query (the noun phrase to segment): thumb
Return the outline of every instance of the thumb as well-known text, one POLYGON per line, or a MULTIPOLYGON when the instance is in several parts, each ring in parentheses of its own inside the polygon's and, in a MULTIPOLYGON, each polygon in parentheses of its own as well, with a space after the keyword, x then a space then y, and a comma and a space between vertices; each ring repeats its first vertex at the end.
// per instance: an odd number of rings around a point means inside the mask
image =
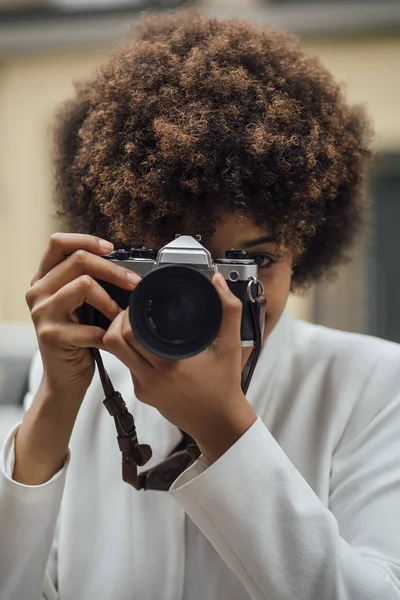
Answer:
POLYGON ((217 339, 218 343, 226 347, 230 347, 240 345, 240 333, 242 310, 242 302, 230 290, 226 281, 221 273, 218 273, 214 275, 212 282, 218 293, 221 301, 222 302, 223 314, 222 324, 217 339))

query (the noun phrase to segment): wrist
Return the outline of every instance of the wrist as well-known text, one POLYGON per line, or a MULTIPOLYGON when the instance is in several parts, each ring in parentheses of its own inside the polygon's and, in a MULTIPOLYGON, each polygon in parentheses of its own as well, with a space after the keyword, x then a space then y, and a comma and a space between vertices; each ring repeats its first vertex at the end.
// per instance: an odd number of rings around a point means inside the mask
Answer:
POLYGON ((253 409, 246 399, 243 396, 243 401, 236 408, 220 418, 213 418, 207 426, 203 428, 201 434, 194 437, 200 450, 207 460, 211 463, 215 462, 233 446, 256 421, 257 416, 253 409))
POLYGON ((37 402, 43 412, 49 415, 55 412, 64 411, 73 414, 79 411, 81 405, 86 394, 88 386, 83 384, 74 386, 69 385, 61 385, 48 379, 44 371, 34 402, 37 402))
POLYGON ((44 378, 43 378, 35 397, 18 430, 15 442, 15 457, 14 470, 12 476, 14 480, 27 485, 40 485, 50 480, 63 466, 68 450, 69 441, 82 400, 78 397, 56 394, 54 390, 49 389, 44 378))

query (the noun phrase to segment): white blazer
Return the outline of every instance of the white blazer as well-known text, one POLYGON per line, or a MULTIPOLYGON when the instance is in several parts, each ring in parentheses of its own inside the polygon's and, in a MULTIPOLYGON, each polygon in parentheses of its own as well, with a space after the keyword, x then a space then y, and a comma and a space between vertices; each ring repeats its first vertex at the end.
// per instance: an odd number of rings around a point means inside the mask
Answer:
MULTIPOLYGON (((15 428, 4 445, 0 473, 0 600, 263 600, 400 600, 400 346, 377 339, 330 330, 295 320, 286 312, 265 344, 247 397, 260 417, 242 438, 211 467, 201 459, 178 478, 170 492, 138 492, 121 481, 120 460, 112 419, 102 405, 103 393, 98 377, 94 378, 83 404, 71 439, 70 454, 62 470, 42 486, 25 486, 11 480, 15 428)), ((140 441, 150 443, 154 452, 153 464, 163 459, 178 443, 181 433, 154 409, 135 400, 129 373, 112 355, 104 354, 111 379, 135 413, 140 441)), ((42 376, 39 356, 32 367, 29 404, 42 376)))

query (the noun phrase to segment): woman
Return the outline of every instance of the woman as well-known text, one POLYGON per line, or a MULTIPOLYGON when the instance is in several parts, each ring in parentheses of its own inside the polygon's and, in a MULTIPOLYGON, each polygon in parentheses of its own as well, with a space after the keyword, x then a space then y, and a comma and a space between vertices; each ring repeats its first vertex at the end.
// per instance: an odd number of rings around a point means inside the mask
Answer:
POLYGON ((400 598, 400 435, 400 353, 397 345, 377 339, 330 330, 293 319, 284 309, 290 289, 301 288, 328 274, 345 258, 362 220, 364 171, 370 157, 368 127, 361 112, 346 105, 340 90, 317 60, 305 56, 291 36, 241 22, 210 20, 191 13, 142 18, 129 42, 113 54, 61 113, 57 133, 57 201, 70 233, 53 235, 27 296, 41 351, 32 368, 27 414, 5 443, 0 481, 0 595, 3 600, 176 599, 193 600, 394 600, 400 598), (246 399, 240 387, 241 370, 249 355, 240 346, 241 305, 218 275, 212 280, 223 304, 223 323, 214 347, 184 361, 164 361, 146 351, 134 337, 127 316, 95 281, 100 279, 132 291, 140 278, 102 258, 114 246, 144 244, 159 248, 177 233, 198 234, 215 259, 231 248, 245 249, 256 259, 267 299, 265 342, 246 399), (135 490, 120 479, 120 457, 111 420, 102 405, 103 392, 94 368, 90 347, 101 349, 111 379, 135 415, 140 440, 153 446, 152 466, 168 456, 181 442, 181 429, 196 440, 202 454, 173 484, 169 493, 135 490), (113 321, 108 331, 80 323, 76 311, 86 301, 113 321))

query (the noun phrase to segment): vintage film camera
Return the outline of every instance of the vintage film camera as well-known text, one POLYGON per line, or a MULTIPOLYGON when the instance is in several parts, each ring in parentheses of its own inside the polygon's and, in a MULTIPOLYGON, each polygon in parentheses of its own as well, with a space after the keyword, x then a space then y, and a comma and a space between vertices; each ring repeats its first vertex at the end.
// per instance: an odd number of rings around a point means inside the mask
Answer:
MULTIPOLYGON (((225 257, 213 261, 210 253, 200 242, 200 236, 177 235, 175 239, 158 251, 145 248, 134 248, 127 250, 117 250, 103 257, 135 272, 144 278, 132 293, 105 282, 99 282, 122 309, 129 307, 130 323, 134 334, 143 347, 155 355, 169 359, 184 359, 199 353, 208 347, 217 337, 222 321, 222 306, 218 293, 210 281, 216 272, 222 273, 231 290, 243 303, 241 327, 241 346, 254 346, 255 332, 251 304, 257 294, 258 282, 258 268, 256 262, 248 256, 247 252, 240 250, 228 250, 225 257)), ((94 310, 91 322, 107 330, 110 323, 102 314, 94 310)))

